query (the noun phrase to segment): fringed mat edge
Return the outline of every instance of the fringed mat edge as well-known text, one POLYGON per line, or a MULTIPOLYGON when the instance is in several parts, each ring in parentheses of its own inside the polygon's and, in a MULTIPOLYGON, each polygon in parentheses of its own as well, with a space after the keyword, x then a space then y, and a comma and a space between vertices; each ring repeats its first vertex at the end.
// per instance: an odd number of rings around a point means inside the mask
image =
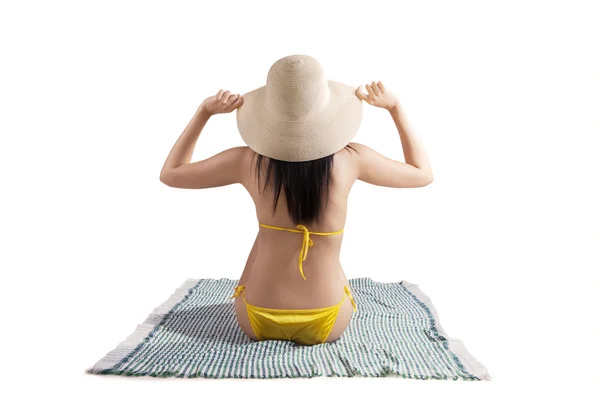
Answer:
POLYGON ((429 297, 425 293, 421 291, 418 285, 404 280, 400 283, 429 309, 433 317, 435 328, 440 336, 444 338, 449 351, 455 354, 459 361, 468 373, 472 374, 481 380, 490 381, 492 378, 485 366, 478 361, 467 349, 462 341, 448 336, 442 327, 440 321, 437 311, 429 297))
POLYGON ((108 353, 92 367, 86 370, 86 373, 95 374, 102 373, 103 370, 111 369, 119 363, 136 348, 140 344, 177 304, 184 300, 189 295, 190 291, 201 279, 196 279, 188 278, 179 288, 175 290, 167 300, 153 310, 142 324, 139 324, 132 334, 130 335, 113 350, 108 353))

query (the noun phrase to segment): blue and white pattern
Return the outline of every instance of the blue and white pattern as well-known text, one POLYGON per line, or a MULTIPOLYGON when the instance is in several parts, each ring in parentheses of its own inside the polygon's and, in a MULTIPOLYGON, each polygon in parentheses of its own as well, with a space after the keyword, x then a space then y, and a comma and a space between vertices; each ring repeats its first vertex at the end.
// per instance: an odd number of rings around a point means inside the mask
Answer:
POLYGON ((238 280, 223 278, 219 279, 188 279, 167 301, 157 308, 127 339, 88 370, 89 373, 182 378, 270 378, 332 376, 356 376, 373 377, 392 376, 417 379, 491 380, 487 370, 466 349, 462 342, 448 337, 440 325, 436 311, 428 297, 419 290, 418 286, 405 281, 389 283, 376 282, 369 278, 348 279, 358 309, 344 333, 336 342, 305 346, 282 340, 254 341, 246 336, 237 323, 234 308, 234 300, 229 299, 238 280))

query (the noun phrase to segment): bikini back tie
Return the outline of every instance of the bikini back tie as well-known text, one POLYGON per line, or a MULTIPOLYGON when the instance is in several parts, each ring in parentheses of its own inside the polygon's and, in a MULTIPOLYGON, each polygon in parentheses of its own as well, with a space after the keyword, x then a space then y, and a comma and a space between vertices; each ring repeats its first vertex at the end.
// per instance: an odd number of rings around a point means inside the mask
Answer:
POLYGON ((296 229, 284 228, 273 226, 266 225, 261 223, 259 223, 260 226, 271 229, 299 233, 303 233, 303 238, 302 245, 299 257, 299 269, 302 276, 304 280, 306 280, 303 271, 302 263, 306 258, 308 252, 308 248, 313 246, 314 244, 310 236, 311 234, 315 235, 326 236, 334 235, 342 233, 345 230, 343 229, 333 232, 310 232, 305 226, 300 224, 296 225, 297 231, 296 229))

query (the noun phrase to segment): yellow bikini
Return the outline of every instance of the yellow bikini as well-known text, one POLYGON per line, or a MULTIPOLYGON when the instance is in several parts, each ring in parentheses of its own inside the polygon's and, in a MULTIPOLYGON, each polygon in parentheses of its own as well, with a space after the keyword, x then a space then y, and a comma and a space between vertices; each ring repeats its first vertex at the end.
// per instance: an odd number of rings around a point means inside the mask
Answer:
MULTIPOLYGON (((299 344, 310 345, 324 343, 327 339, 335 322, 340 308, 344 301, 346 296, 336 305, 315 309, 307 309, 285 310, 260 307, 249 304, 243 294, 246 285, 237 285, 234 294, 230 299, 236 297, 241 294, 246 306, 251 326, 258 340, 290 340, 299 344)), ((308 250, 314 243, 310 238, 310 234, 327 236, 341 233, 344 229, 334 232, 311 232, 303 225, 297 225, 298 230, 271 226, 260 223, 264 228, 300 233, 304 234, 299 260, 299 267, 302 277, 306 280, 302 268, 302 263, 306 258, 308 250)), ((355 312, 357 308, 349 287, 344 285, 345 294, 349 297, 355 312)))

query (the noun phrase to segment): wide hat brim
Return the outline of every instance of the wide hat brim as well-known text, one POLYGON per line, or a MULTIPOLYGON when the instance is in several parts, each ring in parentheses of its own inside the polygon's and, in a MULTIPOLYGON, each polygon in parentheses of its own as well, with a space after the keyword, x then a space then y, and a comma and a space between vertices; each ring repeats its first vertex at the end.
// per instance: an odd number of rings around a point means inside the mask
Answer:
POLYGON ((301 120, 286 118, 268 109, 266 101, 266 85, 243 94, 243 104, 236 109, 236 116, 238 129, 243 140, 253 150, 258 153, 271 158, 284 161, 308 161, 318 159, 333 154, 342 149, 354 138, 359 128, 362 117, 362 100, 357 96, 355 87, 331 80, 327 80, 330 93, 329 101, 319 112, 301 120))

